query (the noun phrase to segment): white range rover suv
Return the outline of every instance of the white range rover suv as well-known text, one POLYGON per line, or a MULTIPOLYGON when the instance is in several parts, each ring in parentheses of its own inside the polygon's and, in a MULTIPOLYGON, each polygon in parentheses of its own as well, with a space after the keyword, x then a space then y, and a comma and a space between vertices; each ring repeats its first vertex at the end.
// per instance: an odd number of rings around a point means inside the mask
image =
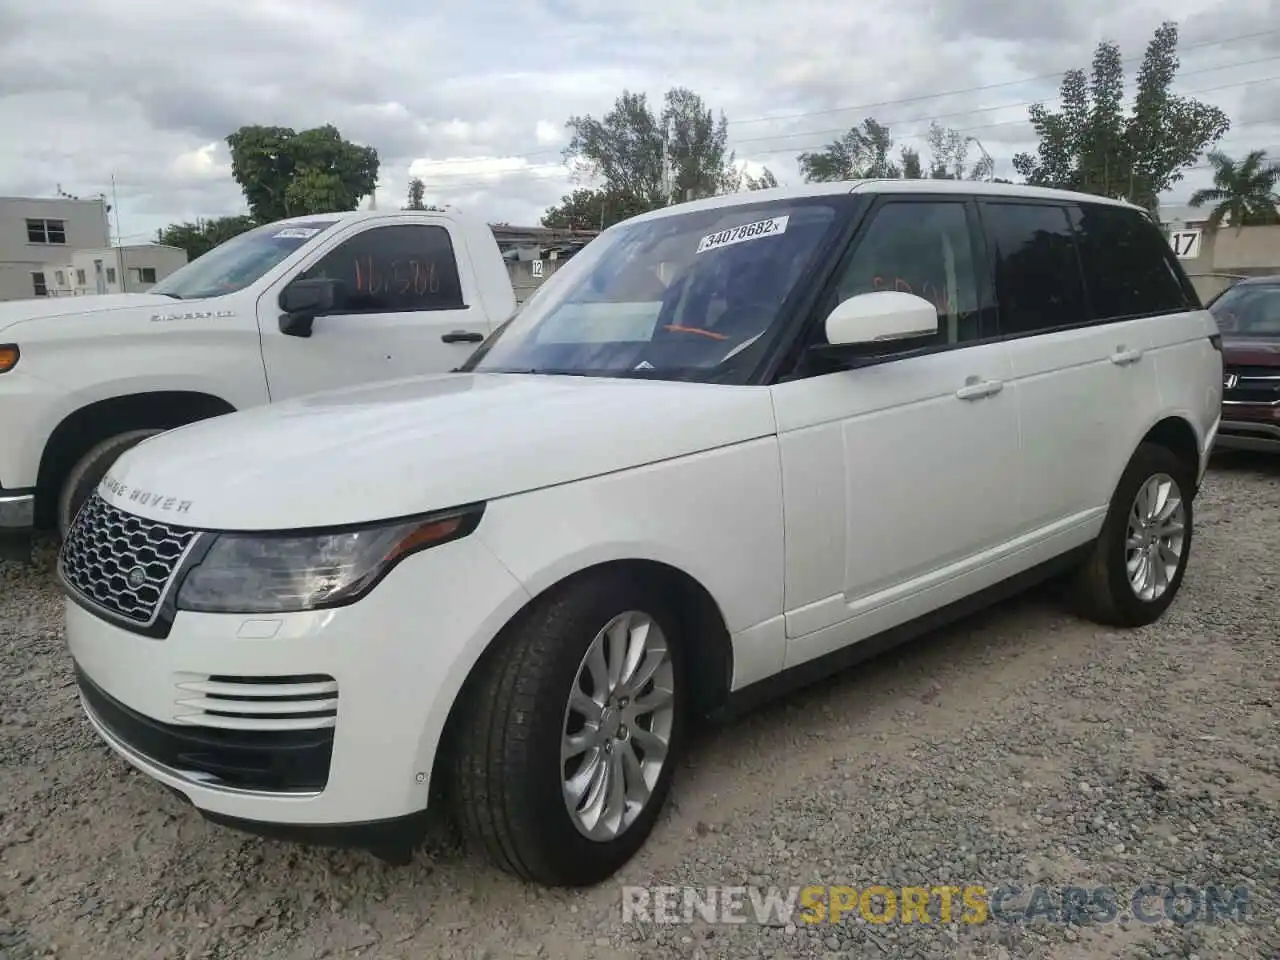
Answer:
POLYGON ((120 457, 76 518, 60 554, 69 647, 88 720, 113 750, 216 821, 271 835, 358 845, 403 863, 438 804, 503 868, 539 883, 580 886, 608 878, 640 848, 661 811, 689 725, 840 667, 1055 573, 1067 576, 1084 615, 1119 628, 1152 623, 1175 599, 1191 553, 1192 508, 1219 422, 1223 373, 1217 331, 1157 227, 1140 208, 1092 196, 975 182, 867 181, 768 190, 672 206, 616 225, 586 247, 456 372, 304 397, 183 427, 144 441, 120 457))

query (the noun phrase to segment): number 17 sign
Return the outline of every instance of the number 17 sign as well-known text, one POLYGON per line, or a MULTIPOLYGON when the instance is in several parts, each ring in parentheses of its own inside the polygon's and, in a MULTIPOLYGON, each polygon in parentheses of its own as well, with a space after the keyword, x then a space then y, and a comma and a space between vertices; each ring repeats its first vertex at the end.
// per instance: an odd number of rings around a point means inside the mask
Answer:
POLYGON ((1201 237, 1201 230, 1174 231, 1170 235, 1170 243, 1178 259, 1195 259, 1200 255, 1201 237))

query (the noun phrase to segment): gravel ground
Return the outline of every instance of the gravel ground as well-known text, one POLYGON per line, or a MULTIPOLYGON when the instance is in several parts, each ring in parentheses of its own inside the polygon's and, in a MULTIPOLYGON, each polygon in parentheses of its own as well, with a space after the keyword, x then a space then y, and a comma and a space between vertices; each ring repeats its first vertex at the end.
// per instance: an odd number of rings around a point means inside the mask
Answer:
POLYGON ((1280 958, 1280 658, 1276 655, 1280 615, 1280 463, 1252 456, 1219 461, 1197 505, 1197 539, 1182 595, 1160 624, 1128 634, 1099 629, 1063 614, 1050 589, 1029 595, 698 738, 676 781, 670 809, 646 847, 614 882, 589 891, 548 891, 523 886, 463 855, 444 832, 408 868, 391 868, 359 853, 311 849, 264 841, 207 824, 162 788, 131 771, 96 740, 79 714, 61 634, 59 601, 47 569, 0 566, 0 919, 0 959, 48 956, 123 958, 524 957, 606 960, 625 957, 1146 958, 1280 958), (813 884, 1113 886, 1123 904, 1145 882, 1248 886, 1248 919, 1188 924, 1128 922, 871 925, 848 917, 841 925, 623 923, 619 885, 813 884))

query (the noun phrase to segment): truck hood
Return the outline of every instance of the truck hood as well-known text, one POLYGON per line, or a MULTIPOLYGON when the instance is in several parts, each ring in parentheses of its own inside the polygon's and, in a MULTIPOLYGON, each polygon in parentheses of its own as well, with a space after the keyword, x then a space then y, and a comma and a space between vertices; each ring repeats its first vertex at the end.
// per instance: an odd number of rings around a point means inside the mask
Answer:
POLYGON ((1280 337, 1235 337, 1225 334, 1222 339, 1224 360, 1227 365, 1244 366, 1271 366, 1280 367, 1280 337))
POLYGON ((170 297, 145 293, 126 293, 68 297, 37 298, 0 303, 0 333, 18 324, 26 325, 34 321, 73 316, 81 316, 134 308, 145 308, 153 310, 159 306, 173 307, 186 301, 177 301, 170 297))
POLYGON ((341 525, 412 515, 571 482, 771 435, 777 431, 768 388, 641 380, 505 374, 445 374, 319 394, 198 422, 142 442, 118 460, 98 490, 105 499, 130 513, 195 528, 227 530, 272 530, 341 525))

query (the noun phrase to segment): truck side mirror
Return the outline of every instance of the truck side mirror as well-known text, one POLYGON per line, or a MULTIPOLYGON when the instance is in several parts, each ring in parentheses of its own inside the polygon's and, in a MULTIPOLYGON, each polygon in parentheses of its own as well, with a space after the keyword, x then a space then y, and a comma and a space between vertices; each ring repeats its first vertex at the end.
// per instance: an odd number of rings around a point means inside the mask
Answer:
POLYGON ((279 327, 282 333, 293 336, 310 337, 315 317, 332 311, 343 302, 342 281, 326 278, 299 279, 286 286, 279 296, 278 303, 282 313, 279 320, 279 327))

